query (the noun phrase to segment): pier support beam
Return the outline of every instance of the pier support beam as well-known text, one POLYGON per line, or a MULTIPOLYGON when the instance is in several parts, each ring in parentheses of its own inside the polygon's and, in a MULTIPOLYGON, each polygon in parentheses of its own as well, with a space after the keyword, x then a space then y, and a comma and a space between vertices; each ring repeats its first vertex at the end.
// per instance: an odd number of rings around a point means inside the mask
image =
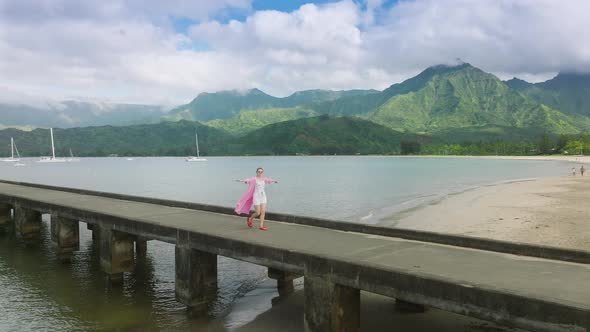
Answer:
POLYGON ((99 232, 98 240, 99 244, 100 259, 101 265, 104 271, 108 276, 110 282, 114 284, 120 284, 123 280, 123 273, 133 271, 134 263, 134 238, 132 235, 114 230, 108 226, 99 225, 94 225, 94 232, 99 232))
POLYGON ((208 305, 211 301, 215 299, 217 288, 217 255, 189 248, 189 232, 179 232, 175 249, 175 295, 177 300, 186 305, 193 315, 203 315, 207 313, 208 305))
POLYGON ((268 277, 277 281, 277 289, 280 296, 284 296, 292 293, 294 290, 293 280, 301 277, 301 275, 272 268, 268 267, 268 277))
POLYGON ((308 274, 306 271, 304 283, 304 293, 305 297, 304 310, 304 328, 306 332, 340 332, 359 331, 360 325, 360 290, 345 286, 339 285, 333 282, 327 276, 308 274))
POLYGON ((52 240, 57 244, 57 256, 63 261, 69 261, 74 251, 79 250, 79 224, 78 220, 66 218, 58 215, 52 214, 51 217, 51 224, 52 240))
POLYGON ((13 221, 11 213, 12 209, 12 207, 10 204, 0 203, 0 233, 4 232, 4 231, 12 225, 12 221, 13 221))
POLYGON ((25 242, 36 240, 40 238, 40 231, 41 227, 42 217, 41 213, 37 211, 19 206, 15 206, 14 211, 15 225, 17 234, 21 236, 25 242))

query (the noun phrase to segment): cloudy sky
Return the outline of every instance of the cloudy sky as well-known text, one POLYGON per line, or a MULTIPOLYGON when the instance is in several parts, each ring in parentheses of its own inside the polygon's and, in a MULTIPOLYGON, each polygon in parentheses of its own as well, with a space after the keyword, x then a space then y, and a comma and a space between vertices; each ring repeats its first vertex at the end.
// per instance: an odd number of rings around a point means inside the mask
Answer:
POLYGON ((121 102, 176 104, 187 102, 200 92, 256 87, 273 95, 284 96, 298 90, 318 88, 331 89, 372 88, 381 89, 414 75, 426 67, 441 63, 452 63, 459 58, 505 79, 516 76, 532 81, 546 80, 560 70, 590 72, 590 1, 586 0, 391 0, 293 1, 283 0, 0 0, 0 100, 34 98, 107 100, 121 102))

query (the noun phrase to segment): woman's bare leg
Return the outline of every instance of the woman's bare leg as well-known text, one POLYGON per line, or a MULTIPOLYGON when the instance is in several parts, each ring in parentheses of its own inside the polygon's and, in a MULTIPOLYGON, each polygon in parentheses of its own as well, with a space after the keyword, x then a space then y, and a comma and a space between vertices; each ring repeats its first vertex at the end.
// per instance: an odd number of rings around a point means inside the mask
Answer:
POLYGON ((265 216, 266 208, 266 204, 261 204, 260 207, 260 218, 259 216, 260 222, 260 227, 263 228, 264 226, 265 216))
POLYGON ((259 217, 261 212, 261 208, 260 205, 255 205, 254 208, 255 208, 253 213, 251 214, 251 218, 254 218, 252 219, 259 217))
POLYGON ((261 205, 255 205, 255 211, 251 214, 250 218, 253 220, 255 218, 260 216, 261 212, 261 205))

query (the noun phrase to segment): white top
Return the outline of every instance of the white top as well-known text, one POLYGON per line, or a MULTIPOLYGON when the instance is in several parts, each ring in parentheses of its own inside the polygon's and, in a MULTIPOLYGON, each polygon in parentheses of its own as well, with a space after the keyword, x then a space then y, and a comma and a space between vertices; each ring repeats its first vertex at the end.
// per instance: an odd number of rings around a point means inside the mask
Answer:
POLYGON ((265 184, 264 180, 260 181, 256 180, 256 185, 254 194, 257 195, 263 195, 265 194, 264 190, 265 188, 265 184))

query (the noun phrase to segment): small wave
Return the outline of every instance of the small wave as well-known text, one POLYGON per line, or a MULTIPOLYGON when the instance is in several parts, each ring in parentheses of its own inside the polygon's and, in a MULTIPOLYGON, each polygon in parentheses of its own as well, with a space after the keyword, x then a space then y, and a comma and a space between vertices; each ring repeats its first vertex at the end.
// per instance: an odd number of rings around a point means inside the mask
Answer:
MULTIPOLYGON (((403 215, 423 208, 430 205, 434 205, 439 203, 451 196, 460 195, 460 194, 481 188, 523 182, 534 181, 539 179, 537 178, 522 178, 518 179, 504 180, 473 185, 465 185, 438 193, 426 194, 410 196, 405 200, 391 206, 388 206, 381 209, 374 215, 371 212, 371 219, 374 223, 378 223, 384 220, 390 220, 395 221, 402 217, 403 215)), ((360 221, 365 221, 362 217, 360 221)))
POLYGON ((370 219, 374 216, 372 212, 369 213, 369 214, 360 218, 361 221, 369 220, 370 219))

